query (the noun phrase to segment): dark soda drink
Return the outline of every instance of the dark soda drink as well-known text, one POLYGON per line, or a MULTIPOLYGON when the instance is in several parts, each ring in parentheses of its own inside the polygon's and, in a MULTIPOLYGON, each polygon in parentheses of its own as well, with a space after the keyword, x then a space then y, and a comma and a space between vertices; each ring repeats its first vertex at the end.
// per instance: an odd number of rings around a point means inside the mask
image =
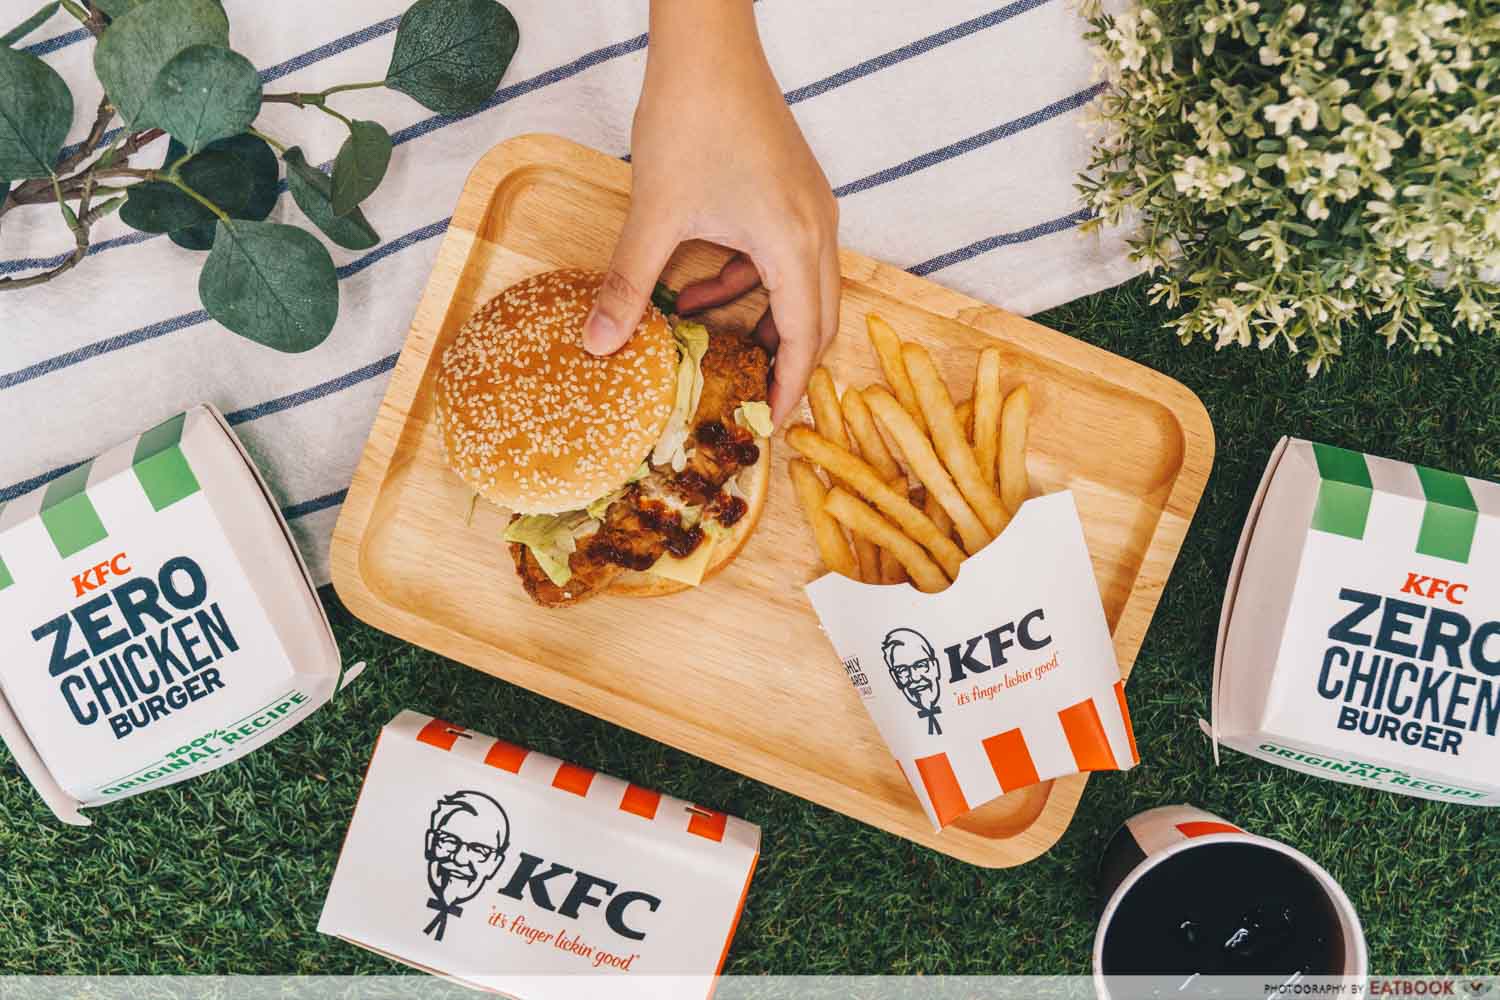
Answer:
MULTIPOLYGON (((1275 982, 1305 976, 1336 976, 1344 973, 1345 947, 1339 916, 1328 894, 1315 875, 1295 859, 1270 847, 1245 842, 1220 842, 1185 849, 1150 867, 1121 899, 1104 935, 1101 966, 1105 976, 1183 976, 1184 983, 1193 976, 1261 976, 1275 982)), ((1140 851, 1122 829, 1106 852, 1104 865, 1135 867, 1140 851)))

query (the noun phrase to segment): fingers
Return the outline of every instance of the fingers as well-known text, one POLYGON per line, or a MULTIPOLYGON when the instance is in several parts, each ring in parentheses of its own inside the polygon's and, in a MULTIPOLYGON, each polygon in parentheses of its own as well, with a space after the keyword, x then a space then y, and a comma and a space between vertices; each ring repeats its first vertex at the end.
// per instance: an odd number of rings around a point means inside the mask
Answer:
POLYGON ((775 360, 769 398, 774 423, 780 424, 791 412, 804 393, 823 346, 823 306, 819 257, 811 253, 795 253, 774 264, 772 273, 778 277, 778 283, 770 289, 770 306, 780 338, 775 360))
POLYGON ((838 331, 842 280, 836 241, 825 244, 821 257, 821 317, 820 356, 831 344, 838 331))
POLYGON ((752 260, 746 254, 736 253, 725 264, 716 277, 688 285, 680 291, 677 301, 678 314, 687 315, 723 305, 747 293, 760 285, 761 277, 752 260))
POLYGON ((762 315, 751 335, 752 339, 770 355, 774 357, 779 347, 780 341, 780 334, 773 315, 768 308, 762 315))
POLYGON ((630 339, 640 322, 658 278, 678 243, 678 234, 667 213, 641 210, 634 202, 597 300, 585 325, 583 339, 585 349, 596 355, 606 355, 618 350, 630 339))

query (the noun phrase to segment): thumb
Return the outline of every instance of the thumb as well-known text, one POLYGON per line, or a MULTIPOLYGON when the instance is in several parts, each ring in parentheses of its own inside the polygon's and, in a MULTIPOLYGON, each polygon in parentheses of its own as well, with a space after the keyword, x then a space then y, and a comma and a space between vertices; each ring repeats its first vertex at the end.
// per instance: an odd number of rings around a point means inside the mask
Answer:
POLYGON ((585 349, 596 355, 607 355, 620 349, 634 333, 648 304, 652 290, 677 244, 676 233, 666 215, 653 215, 648 218, 632 209, 614 252, 610 267, 584 329, 583 340, 585 349))

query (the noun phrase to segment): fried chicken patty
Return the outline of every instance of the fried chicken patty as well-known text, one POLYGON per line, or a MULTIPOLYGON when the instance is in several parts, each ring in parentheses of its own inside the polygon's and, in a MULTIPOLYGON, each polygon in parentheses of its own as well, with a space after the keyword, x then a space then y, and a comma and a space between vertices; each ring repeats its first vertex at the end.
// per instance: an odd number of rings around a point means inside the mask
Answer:
POLYGON ((767 351, 744 336, 710 331, 708 346, 701 363, 704 384, 687 445, 689 460, 682 472, 656 467, 609 506, 599 530, 579 540, 568 562, 573 576, 563 587, 553 583, 524 544, 510 543, 511 553, 524 586, 532 598, 544 606, 566 606, 605 588, 624 570, 646 570, 667 552, 680 557, 690 554, 704 538, 702 527, 682 525, 681 507, 708 505, 704 513, 728 527, 744 515, 745 503, 720 491, 741 470, 757 463, 761 453, 752 433, 735 423, 734 412, 744 402, 765 400, 769 366, 767 351))

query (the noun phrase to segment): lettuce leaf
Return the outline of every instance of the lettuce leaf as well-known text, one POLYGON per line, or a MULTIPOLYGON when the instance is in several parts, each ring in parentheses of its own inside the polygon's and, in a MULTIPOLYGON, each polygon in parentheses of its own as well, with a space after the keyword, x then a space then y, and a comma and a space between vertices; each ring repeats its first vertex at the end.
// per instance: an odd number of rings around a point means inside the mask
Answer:
POLYGON ((750 430, 757 436, 763 438, 770 438, 774 432, 769 403, 762 401, 745 401, 735 409, 734 418, 737 424, 750 430))
POLYGON ((665 430, 652 452, 651 463, 659 466, 670 465, 674 472, 681 472, 687 464, 686 443, 691 433, 690 422, 700 403, 704 382, 701 367, 701 361, 708 347, 709 335, 705 326, 694 323, 677 323, 673 330, 679 353, 676 393, 673 410, 665 430))
POLYGON ((569 557, 576 549, 575 530, 591 520, 585 511, 575 511, 559 515, 528 515, 517 518, 508 525, 503 536, 506 541, 519 543, 528 548, 550 580, 556 585, 563 586, 571 579, 572 574, 569 565, 569 557))

